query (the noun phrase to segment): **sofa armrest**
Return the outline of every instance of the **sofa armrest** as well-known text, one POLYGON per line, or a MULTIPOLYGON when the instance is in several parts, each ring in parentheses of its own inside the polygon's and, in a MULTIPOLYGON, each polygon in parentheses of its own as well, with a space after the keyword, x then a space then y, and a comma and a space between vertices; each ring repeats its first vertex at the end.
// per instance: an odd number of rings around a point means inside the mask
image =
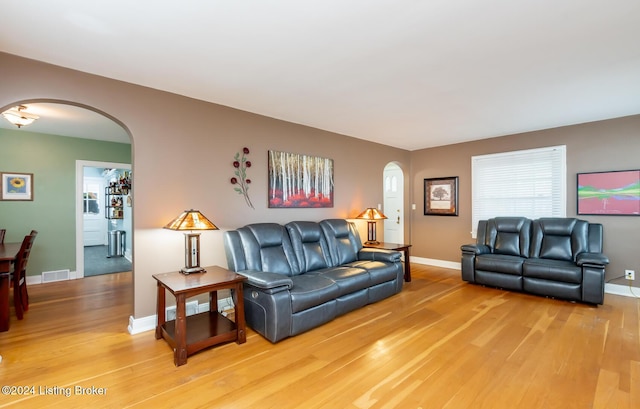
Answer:
POLYGON ((247 278, 247 284, 263 290, 271 290, 268 292, 273 293, 285 290, 288 290, 294 285, 290 277, 281 274, 252 270, 237 271, 237 273, 247 278))
POLYGON ((358 260, 377 261, 396 262, 400 261, 401 257, 401 253, 399 251, 382 249, 372 248, 362 248, 358 253, 358 260))
POLYGON ((601 253, 581 253, 577 255, 576 262, 578 266, 590 266, 603 267, 609 263, 608 257, 601 253))
POLYGON ((471 244, 466 244, 461 246, 461 250, 463 253, 476 255, 485 254, 489 254, 491 251, 489 247, 485 245, 471 244))

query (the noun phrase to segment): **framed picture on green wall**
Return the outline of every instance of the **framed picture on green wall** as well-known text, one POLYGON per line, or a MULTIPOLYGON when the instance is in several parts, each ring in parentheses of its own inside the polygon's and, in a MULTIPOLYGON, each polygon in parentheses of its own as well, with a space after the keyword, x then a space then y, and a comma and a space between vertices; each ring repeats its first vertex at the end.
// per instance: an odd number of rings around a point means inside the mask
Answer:
POLYGON ((7 201, 13 200, 18 201, 33 201, 33 173, 14 173, 4 172, 0 173, 1 195, 0 199, 7 201))

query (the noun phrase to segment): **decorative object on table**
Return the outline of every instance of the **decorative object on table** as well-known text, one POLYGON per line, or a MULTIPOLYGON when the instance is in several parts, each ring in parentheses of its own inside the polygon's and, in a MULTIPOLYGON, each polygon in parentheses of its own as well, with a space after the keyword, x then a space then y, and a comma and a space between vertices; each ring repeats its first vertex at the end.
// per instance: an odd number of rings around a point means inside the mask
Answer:
POLYGON ((29 125, 39 118, 39 116, 33 114, 25 111, 29 108, 23 105, 19 105, 11 108, 3 112, 2 114, 6 120, 20 128, 29 125))
POLYGON ((379 244, 376 238, 376 231, 377 221, 380 220, 387 219, 387 217, 375 208, 367 208, 360 214, 355 218, 367 220, 368 228, 368 239, 365 243, 365 245, 379 244))
POLYGON ((577 173, 577 215, 640 215, 640 170, 626 170, 624 171, 617 171, 582 173, 577 173))
POLYGON ((194 230, 219 230, 216 226, 203 215, 200 211, 191 209, 192 210, 186 210, 163 228, 168 229, 182 231, 190 231, 185 233, 185 267, 179 272, 186 274, 205 272, 204 268, 200 267, 200 233, 193 233, 194 230))
POLYGON ((251 181, 247 176, 246 172, 247 168, 251 167, 251 162, 247 160, 246 156, 251 152, 247 147, 243 147, 242 154, 239 152, 235 154, 233 165, 235 169, 234 175, 236 176, 230 179, 231 184, 235 185, 234 190, 243 196, 247 205, 253 209, 255 209, 250 199, 248 192, 251 181))
POLYGON ((269 195, 269 208, 326 208, 333 207, 333 159, 276 151, 268 151, 269 195))
POLYGON ((424 179, 424 215, 458 216, 458 176, 454 177, 449 177, 424 179))
POLYGON ((0 183, 2 191, 0 200, 33 201, 33 173, 16 173, 2 172, 0 175, 0 183))

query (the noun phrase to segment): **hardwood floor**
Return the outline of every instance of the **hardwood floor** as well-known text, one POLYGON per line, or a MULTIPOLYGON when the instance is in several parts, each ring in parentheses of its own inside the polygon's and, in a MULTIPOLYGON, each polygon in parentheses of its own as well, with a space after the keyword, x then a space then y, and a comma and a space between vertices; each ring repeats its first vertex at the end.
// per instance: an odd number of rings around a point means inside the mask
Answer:
POLYGON ((0 333, 0 384, 14 387, 14 395, 0 395, 0 407, 127 408, 169 407, 174 408, 511 408, 640 408, 640 300, 606 294, 604 306, 596 307, 481 287, 462 282, 458 271, 413 264, 412 279, 399 295, 346 315, 302 335, 272 344, 249 329, 246 344, 229 343, 190 356, 186 365, 174 367, 171 348, 162 340, 155 340, 153 331, 130 336, 126 328, 132 309, 132 273, 121 273, 29 287, 31 305, 22 322, 12 317, 10 332, 0 333))

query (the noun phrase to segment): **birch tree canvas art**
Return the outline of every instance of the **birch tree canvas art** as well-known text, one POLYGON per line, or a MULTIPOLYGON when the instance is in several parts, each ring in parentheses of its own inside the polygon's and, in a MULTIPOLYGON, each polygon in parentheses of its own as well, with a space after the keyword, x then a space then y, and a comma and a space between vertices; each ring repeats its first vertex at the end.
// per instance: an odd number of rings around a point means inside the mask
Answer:
POLYGON ((268 151, 269 163, 268 167, 269 179, 269 208, 324 208, 333 207, 333 160, 331 159, 278 151, 268 151))

